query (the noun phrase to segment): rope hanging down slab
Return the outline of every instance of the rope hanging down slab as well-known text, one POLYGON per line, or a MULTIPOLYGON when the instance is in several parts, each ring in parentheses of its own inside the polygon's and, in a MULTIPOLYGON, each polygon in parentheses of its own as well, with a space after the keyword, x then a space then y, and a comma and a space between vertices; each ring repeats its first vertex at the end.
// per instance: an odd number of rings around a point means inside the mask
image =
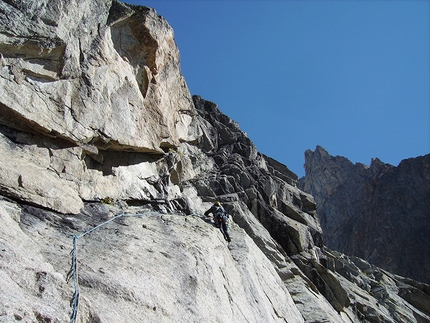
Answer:
POLYGON ((69 282, 71 278, 73 278, 74 288, 74 292, 73 297, 71 300, 70 305, 72 308, 71 323, 75 323, 78 308, 79 296, 78 272, 77 265, 77 243, 78 239, 109 223, 121 217, 136 217, 145 216, 156 212, 149 212, 142 214, 127 214, 123 213, 116 216, 79 235, 73 235, 73 248, 70 254, 71 256, 71 267, 66 277, 66 282, 69 282))

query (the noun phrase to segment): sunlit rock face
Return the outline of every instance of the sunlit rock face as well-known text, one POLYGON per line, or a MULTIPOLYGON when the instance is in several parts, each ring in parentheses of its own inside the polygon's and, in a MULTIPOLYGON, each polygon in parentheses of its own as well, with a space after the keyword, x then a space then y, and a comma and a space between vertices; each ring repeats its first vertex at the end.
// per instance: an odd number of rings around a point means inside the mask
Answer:
POLYGON ((314 198, 298 188, 296 175, 284 165, 259 152, 238 124, 222 113, 216 104, 190 94, 180 71, 179 56, 171 27, 153 9, 128 5, 114 1, 0 1, 0 49, 1 55, 0 138, 0 315, 1 321, 44 322, 100 322, 292 322, 318 321, 343 322, 424 322, 429 319, 429 287, 383 271, 358 258, 351 258, 325 248, 314 198), (227 244, 211 219, 202 215, 218 199, 231 216, 230 233, 233 241, 227 244), (79 288, 79 304, 70 308, 76 298, 79 288))
POLYGON ((148 164, 161 158, 167 149, 176 147, 188 136, 188 127, 192 120, 193 102, 179 68, 179 52, 175 44, 171 27, 151 9, 142 7, 133 9, 117 2, 105 1, 6 1, 1 3, 0 39, 1 65, 0 84, 2 91, 0 106, 3 141, 1 157, 1 173, 6 180, 2 185, 9 194, 64 213, 77 213, 83 205, 79 199, 90 200, 107 196, 114 198, 153 197, 146 191, 146 184, 131 180, 121 185, 119 181, 112 181, 110 175, 119 177, 138 176, 146 177, 155 176, 160 172, 148 164), (139 164, 137 174, 130 175, 128 170, 121 171, 122 164, 139 164), (21 153, 20 149, 31 149, 31 153, 21 153), (97 176, 101 169, 104 176, 97 176))
POLYGON ((363 258, 372 263, 395 273, 425 282, 430 284, 430 250, 426 246, 430 245, 430 219, 428 215, 430 208, 430 155, 422 156, 403 160, 397 167, 382 162, 378 159, 373 159, 370 165, 354 164, 347 159, 339 156, 333 157, 320 146, 314 151, 306 151, 305 156, 305 165, 306 175, 301 181, 301 187, 314 196, 318 206, 318 212, 324 232, 324 240, 327 246, 336 250, 363 258))

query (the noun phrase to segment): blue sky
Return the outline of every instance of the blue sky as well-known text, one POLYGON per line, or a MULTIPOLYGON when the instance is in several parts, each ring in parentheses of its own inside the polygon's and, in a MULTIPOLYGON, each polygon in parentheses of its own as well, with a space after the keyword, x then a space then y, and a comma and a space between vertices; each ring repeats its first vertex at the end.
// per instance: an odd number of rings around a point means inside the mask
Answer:
POLYGON ((372 158, 378 157, 384 162, 397 166, 401 160, 430 153, 430 1, 249 1, 159 0, 153 1, 129 0, 124 2, 152 7, 167 20, 174 30, 181 57, 181 69, 191 93, 217 103, 221 111, 237 122, 261 152, 285 164, 300 177, 304 175, 304 151, 321 145, 331 154, 344 156, 355 163, 359 162, 369 165, 372 158))

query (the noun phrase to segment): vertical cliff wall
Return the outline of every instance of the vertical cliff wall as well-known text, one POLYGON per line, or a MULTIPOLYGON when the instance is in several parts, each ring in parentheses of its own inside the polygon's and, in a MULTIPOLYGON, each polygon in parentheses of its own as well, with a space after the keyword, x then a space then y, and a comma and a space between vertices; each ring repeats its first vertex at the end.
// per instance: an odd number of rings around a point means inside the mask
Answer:
POLYGON ((152 9, 127 5, 116 1, 56 0, 23 1, 3 0, 0 4, 1 97, 0 102, 0 315, 1 321, 45 322, 300 322, 311 321, 349 322, 368 321, 422 322, 429 319, 430 300, 428 286, 393 275, 356 258, 325 249, 314 198, 297 187, 297 177, 284 165, 260 153, 235 122, 221 112, 216 104, 190 94, 179 69, 179 55, 171 26, 152 9), (232 242, 227 244, 211 220, 202 214, 218 199, 232 216, 231 229, 232 242))
POLYGON ((318 206, 318 211, 324 232, 324 240, 328 247, 342 252, 360 257, 376 265, 393 272, 425 282, 430 283, 429 271, 430 267, 430 228, 430 155, 403 160, 397 167, 383 163, 378 159, 373 160, 369 167, 362 164, 354 164, 345 158, 339 156, 333 157, 321 147, 317 147, 315 151, 306 151, 305 156, 305 165, 306 175, 301 181, 301 187, 314 196, 318 206))

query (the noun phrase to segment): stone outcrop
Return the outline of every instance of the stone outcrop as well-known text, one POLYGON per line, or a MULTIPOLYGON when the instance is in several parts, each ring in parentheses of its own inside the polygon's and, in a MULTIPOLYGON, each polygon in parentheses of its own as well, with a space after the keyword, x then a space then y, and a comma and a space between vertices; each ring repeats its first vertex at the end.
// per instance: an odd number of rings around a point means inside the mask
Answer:
POLYGON ((321 147, 317 147, 315 151, 306 151, 305 156, 305 166, 306 176, 301 179, 301 188, 314 196, 318 206, 318 212, 324 232, 324 241, 329 248, 362 258, 389 271, 424 282, 429 283, 430 259, 430 221, 429 215, 430 205, 430 155, 422 156, 403 160, 397 167, 382 162, 378 159, 373 159, 369 167, 360 163, 354 164, 347 159, 339 156, 334 157, 321 147))
MULTIPOLYGON (((141 163, 161 159, 165 151, 176 146, 187 137, 193 107, 192 100, 179 68, 179 52, 174 42, 173 31, 165 20, 159 18, 154 11, 143 7, 130 8, 118 2, 89 0, 66 3, 47 1, 3 1, 0 13, 0 29, 1 77, 0 120, 3 130, 0 176, 5 179, 0 185, 2 190, 13 196, 30 202, 36 200, 38 204, 65 213, 78 213, 83 206, 82 200, 92 200, 109 196, 113 198, 127 198, 129 194, 150 196, 148 185, 131 183, 129 188, 118 188, 108 175, 114 172, 113 167, 141 163), (19 152, 22 141, 33 150, 32 154, 19 152)), ((117 169, 116 177, 131 176, 126 170, 117 169)))
POLYGON ((360 322, 425 322, 430 320, 430 294, 428 285, 390 274, 358 258, 352 258, 325 248, 314 198, 297 187, 297 176, 284 165, 258 152, 246 134, 212 102, 190 95, 179 68, 179 52, 175 44, 172 29, 153 9, 128 5, 115 1, 9 1, 0 1, 1 96, 0 101, 0 275, 0 321, 46 322, 81 322, 360 322), (219 199, 232 216, 231 229, 232 242, 227 244, 211 220, 201 214, 219 199), (69 306, 79 299, 77 307, 69 306))

